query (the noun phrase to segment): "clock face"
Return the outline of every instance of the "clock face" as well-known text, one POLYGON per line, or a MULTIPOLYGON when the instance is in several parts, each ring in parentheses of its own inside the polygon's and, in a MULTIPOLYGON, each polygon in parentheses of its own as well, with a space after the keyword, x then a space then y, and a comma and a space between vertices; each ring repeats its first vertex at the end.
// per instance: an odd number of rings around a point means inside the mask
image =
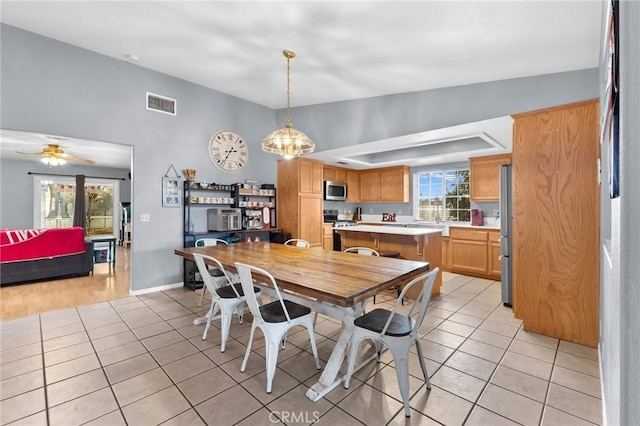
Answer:
POLYGON ((209 143, 209 156, 214 165, 226 172, 237 172, 243 169, 246 165, 248 161, 248 147, 245 141, 236 132, 230 131, 220 131, 213 135, 209 143))

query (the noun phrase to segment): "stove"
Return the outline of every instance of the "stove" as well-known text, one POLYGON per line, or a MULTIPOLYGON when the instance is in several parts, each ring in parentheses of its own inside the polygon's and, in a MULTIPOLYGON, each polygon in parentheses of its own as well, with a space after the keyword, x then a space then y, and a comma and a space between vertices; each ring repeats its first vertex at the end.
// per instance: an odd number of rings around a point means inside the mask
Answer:
POLYGON ((338 210, 333 209, 323 210, 323 215, 324 223, 332 223, 334 230, 333 234, 334 246, 334 251, 342 251, 341 243, 341 239, 340 235, 336 231, 336 229, 346 227, 352 226, 356 226, 357 224, 356 220, 338 219, 338 210))
POLYGON ((338 228, 350 226, 356 226, 357 224, 356 220, 338 219, 338 210, 330 209, 326 209, 328 210, 323 210, 323 215, 324 223, 332 223, 334 226, 334 228, 338 228))
POLYGON ((338 220, 334 222, 333 221, 334 227, 335 228, 339 228, 352 226, 356 226, 357 224, 355 220, 338 220))

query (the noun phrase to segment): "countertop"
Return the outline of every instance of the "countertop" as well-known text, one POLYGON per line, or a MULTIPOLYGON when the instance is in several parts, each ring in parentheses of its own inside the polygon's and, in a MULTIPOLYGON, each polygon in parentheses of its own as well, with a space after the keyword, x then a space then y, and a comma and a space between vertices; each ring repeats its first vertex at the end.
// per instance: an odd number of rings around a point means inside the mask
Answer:
MULTIPOLYGON (((448 222, 442 223, 420 222, 391 222, 361 221, 368 225, 360 225, 360 221, 357 227, 367 226, 375 228, 383 227, 386 229, 411 229, 436 230, 442 232, 442 236, 447 237, 449 236, 449 227, 456 227, 480 229, 491 230, 500 230, 500 225, 499 221, 494 225, 489 224, 482 226, 474 226, 467 222, 448 222)), ((496 221, 491 217, 490 222, 496 221)), ((419 234, 407 234, 410 235, 421 235, 419 234)))
POLYGON ((363 232, 387 234, 412 236, 423 235, 434 233, 441 233, 443 229, 435 228, 408 228, 400 226, 387 226, 365 225, 360 225, 354 226, 334 229, 337 231, 363 232))

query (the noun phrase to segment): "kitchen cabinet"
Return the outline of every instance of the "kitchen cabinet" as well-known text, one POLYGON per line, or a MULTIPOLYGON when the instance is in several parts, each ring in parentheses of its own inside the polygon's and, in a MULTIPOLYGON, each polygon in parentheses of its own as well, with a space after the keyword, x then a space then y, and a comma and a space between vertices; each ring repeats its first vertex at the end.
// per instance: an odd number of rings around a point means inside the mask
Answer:
POLYGON ((323 207, 322 193, 323 179, 323 165, 322 161, 305 158, 296 158, 288 160, 278 160, 277 165, 277 192, 276 203, 278 207, 277 212, 277 224, 285 232, 291 234, 291 238, 299 238, 307 240, 313 246, 321 246, 323 242, 323 235, 322 231, 323 219, 322 211, 323 207))
POLYGON ((348 187, 348 193, 347 201, 353 203, 360 201, 360 186, 359 181, 360 183, 359 171, 347 169, 346 172, 346 180, 348 187))
POLYGON ((323 169, 323 175, 325 181, 347 182, 347 169, 338 167, 328 166, 325 165, 323 169))
POLYGON ((499 201, 499 187, 500 177, 499 166, 502 164, 512 164, 512 154, 500 154, 496 155, 470 158, 470 199, 473 201, 499 201))
POLYGON ((462 227, 449 227, 449 240, 446 248, 443 247, 443 259, 446 254, 446 263, 451 272, 461 273, 474 276, 498 280, 501 278, 500 262, 499 257, 500 255, 499 230, 462 227))
POLYGON ((600 255, 600 185, 598 181, 598 161, 601 148, 599 141, 599 107, 596 99, 518 115, 514 115, 513 160, 513 178, 514 190, 512 246, 513 270, 513 305, 515 317, 522 319, 525 330, 596 348, 599 339, 600 255))
POLYGON ((360 202, 376 202, 380 200, 380 176, 379 171, 373 169, 369 170, 364 170, 360 171, 360 202))
POLYGON ((360 202, 410 202, 410 168, 407 166, 396 166, 393 167, 365 170, 360 171, 359 179, 360 195, 360 202))
POLYGON ((487 231, 467 228, 460 228, 450 227, 449 233, 450 237, 449 243, 451 267, 453 272, 468 273, 481 276, 487 274, 488 270, 488 251, 487 247, 488 237, 487 231))
POLYGON ((501 279, 501 263, 500 258, 501 254, 500 235, 500 230, 493 230, 488 232, 489 245, 488 248, 488 256, 489 254, 488 265, 489 269, 488 274, 496 279, 501 279))
POLYGON ((329 223, 325 223, 324 225, 323 223, 323 240, 322 244, 323 250, 329 250, 329 251, 333 250, 333 244, 334 240, 333 235, 333 224, 329 223))
POLYGON ((449 243, 449 237, 444 237, 443 235, 442 240, 442 269, 445 271, 450 271, 450 265, 448 260, 449 256, 448 257, 449 243))
MULTIPOLYGON (((297 173, 298 177, 297 181, 299 185, 299 193, 318 194, 322 197, 323 189, 323 165, 321 161, 306 159, 297 159, 296 166, 300 172, 297 173)), ((289 160, 280 160, 283 161, 291 161, 289 160)))

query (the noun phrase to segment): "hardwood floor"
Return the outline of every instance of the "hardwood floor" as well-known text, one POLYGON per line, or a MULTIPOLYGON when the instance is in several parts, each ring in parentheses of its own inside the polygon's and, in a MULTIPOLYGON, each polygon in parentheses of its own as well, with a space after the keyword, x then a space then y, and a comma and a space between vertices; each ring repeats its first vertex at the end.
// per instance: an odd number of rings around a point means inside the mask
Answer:
POLYGON ((94 264, 94 272, 89 276, 16 285, 0 287, 0 321, 32 315, 65 308, 86 305, 128 296, 130 288, 130 251, 128 247, 117 246, 116 253, 116 267, 110 271, 108 264, 94 264))

